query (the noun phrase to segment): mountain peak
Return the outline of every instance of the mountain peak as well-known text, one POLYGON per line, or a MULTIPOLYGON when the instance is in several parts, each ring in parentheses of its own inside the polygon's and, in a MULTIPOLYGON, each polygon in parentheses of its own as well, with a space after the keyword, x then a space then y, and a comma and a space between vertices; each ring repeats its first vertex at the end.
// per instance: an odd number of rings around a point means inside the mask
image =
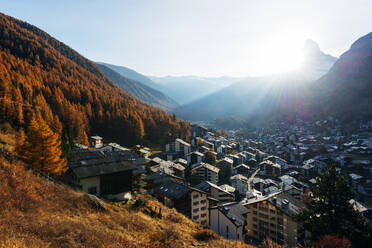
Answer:
POLYGON ((319 45, 314 41, 310 39, 308 39, 305 41, 304 48, 305 53, 310 53, 310 54, 314 53, 318 53, 321 52, 319 45))

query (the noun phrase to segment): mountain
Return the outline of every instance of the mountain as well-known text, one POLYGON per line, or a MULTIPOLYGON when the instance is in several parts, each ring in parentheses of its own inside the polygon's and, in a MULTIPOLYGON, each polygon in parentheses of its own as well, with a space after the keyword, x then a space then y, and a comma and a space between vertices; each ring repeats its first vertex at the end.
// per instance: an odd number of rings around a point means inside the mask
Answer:
POLYGON ((100 63, 96 63, 100 70, 110 79, 115 83, 122 89, 133 96, 147 103, 152 105, 163 109, 168 110, 172 109, 178 106, 177 102, 167 96, 163 93, 148 86, 139 82, 125 77, 105 65, 100 63))
POLYGON ((0 123, 6 122, 14 127, 26 129, 29 122, 36 112, 40 112, 47 123, 60 134, 64 133, 73 137, 76 141, 84 144, 88 143, 87 136, 92 134, 102 136, 109 140, 126 145, 132 145, 140 143, 163 143, 173 137, 187 138, 189 124, 172 116, 161 110, 146 104, 127 93, 105 76, 96 65, 72 49, 36 27, 22 21, 0 13, 0 102, 0 123))
POLYGON ((240 78, 226 77, 228 76, 220 77, 212 77, 184 76, 174 77, 176 76, 157 77, 151 76, 150 78, 160 86, 159 90, 160 90, 174 99, 181 104, 186 104, 196 100, 221 89, 231 84, 240 80, 240 78))
POLYGON ((130 79, 134 80, 143 84, 154 89, 158 89, 159 85, 158 85, 155 83, 149 78, 129 68, 123 66, 119 66, 107 63, 101 62, 97 62, 97 64, 100 64, 105 66, 118 73, 124 77, 130 79))
POLYGON ((338 60, 326 75, 320 79, 314 84, 313 91, 313 97, 309 101, 310 111, 318 111, 319 114, 326 115, 332 114, 337 115, 343 115, 348 118, 363 117, 372 118, 372 32, 357 40, 351 45, 350 49, 340 56, 338 60))
POLYGON ((223 118, 233 116, 245 119, 252 119, 257 120, 271 117, 272 113, 276 113, 278 109, 285 109, 302 108, 303 102, 296 105, 292 105, 290 100, 300 98, 307 93, 312 82, 327 73, 337 59, 320 51, 319 46, 314 42, 309 40, 305 42, 304 52, 306 59, 299 69, 285 74, 265 76, 263 77, 247 78, 197 100, 184 106, 179 107, 176 112, 184 118, 191 120, 209 121, 218 118, 223 118))

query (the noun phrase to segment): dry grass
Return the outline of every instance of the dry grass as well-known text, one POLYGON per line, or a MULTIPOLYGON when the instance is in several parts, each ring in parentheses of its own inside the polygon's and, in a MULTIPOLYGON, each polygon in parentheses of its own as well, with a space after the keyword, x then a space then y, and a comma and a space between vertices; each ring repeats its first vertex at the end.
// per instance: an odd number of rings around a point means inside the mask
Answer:
POLYGON ((137 209, 125 207, 118 203, 105 203, 108 211, 104 212, 94 210, 85 199, 82 194, 75 191, 64 185, 51 182, 26 170, 21 163, 14 162, 10 163, 0 155, 0 247, 64 247, 68 248, 81 247, 160 247, 168 248, 187 247, 251 247, 243 243, 229 241, 218 237, 205 242, 196 239, 196 234, 202 230, 200 226, 192 222, 172 209, 168 209, 158 202, 151 200, 147 201, 144 207, 137 209), (161 216, 152 217, 147 213, 161 209, 161 216))

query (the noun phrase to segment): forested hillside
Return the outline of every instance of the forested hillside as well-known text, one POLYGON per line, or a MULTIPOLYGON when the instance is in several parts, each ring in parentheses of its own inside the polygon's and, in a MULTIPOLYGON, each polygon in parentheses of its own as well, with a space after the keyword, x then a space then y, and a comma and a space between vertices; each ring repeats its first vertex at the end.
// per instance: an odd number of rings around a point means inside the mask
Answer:
POLYGON ((121 88, 133 96, 143 101, 156 107, 159 107, 166 110, 170 110, 178 106, 177 102, 172 99, 163 93, 144 84, 138 81, 133 80, 125 77, 110 68, 104 64, 96 63, 99 68, 104 74, 121 88))
POLYGON ((15 127, 25 127, 38 110, 42 116, 53 129, 59 133, 65 132, 74 137, 76 141, 85 144, 87 143, 87 136, 93 134, 101 135, 108 139, 127 145, 132 145, 138 142, 144 142, 161 143, 172 137, 186 138, 189 124, 169 115, 163 111, 145 104, 128 94, 117 86, 100 71, 95 64, 82 56, 75 51, 36 27, 0 13, 0 123, 8 122, 15 127))

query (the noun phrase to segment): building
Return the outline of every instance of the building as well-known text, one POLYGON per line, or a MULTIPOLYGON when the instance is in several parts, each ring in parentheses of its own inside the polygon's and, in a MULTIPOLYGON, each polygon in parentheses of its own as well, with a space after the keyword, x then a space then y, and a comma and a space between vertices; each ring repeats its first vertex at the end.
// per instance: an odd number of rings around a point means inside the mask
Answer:
POLYGON ((235 200, 235 198, 234 194, 229 192, 215 184, 212 183, 208 181, 204 181, 199 184, 195 186, 195 188, 203 191, 206 192, 212 197, 216 199, 220 202, 231 202, 235 200))
POLYGON ((233 169, 232 173, 233 175, 240 174, 245 176, 248 177, 250 173, 250 167, 244 164, 241 164, 237 166, 233 169))
POLYGON ((178 158, 182 158, 186 159, 188 153, 189 154, 191 151, 191 145, 181 139, 177 138, 175 141, 168 144, 166 144, 166 146, 164 154, 166 155, 166 159, 169 160, 174 160, 178 158))
POLYGON ((187 155, 187 161, 188 165, 192 165, 200 163, 204 161, 205 154, 204 156, 204 154, 200 152, 195 151, 187 155))
POLYGON ((234 203, 229 203, 222 205, 217 206, 210 209, 210 226, 213 231, 227 239, 236 240, 244 240, 245 236, 245 228, 246 224, 248 209, 239 203, 233 202, 234 203))
POLYGON ((204 181, 208 181, 214 184, 217 184, 218 182, 218 174, 220 170, 216 167, 207 163, 201 162, 203 163, 195 164, 192 168, 192 169, 191 173, 194 178, 197 179, 198 183, 195 184, 197 184, 204 181))
POLYGON ((195 222, 207 227, 209 226, 209 201, 207 193, 192 187, 188 186, 184 184, 172 181, 168 181, 154 189, 154 193, 158 200, 168 207, 174 208, 179 212, 183 214, 190 219, 195 222))
POLYGON ((301 212, 304 207, 304 203, 293 198, 288 194, 279 192, 274 194, 262 197, 249 199, 241 203, 248 209, 247 220, 247 225, 246 229, 248 238, 258 241, 262 241, 268 237, 273 241, 281 245, 286 244, 292 247, 296 246, 299 241, 303 238, 304 233, 294 217, 301 212))
POLYGON ((93 148, 101 148, 103 145, 103 141, 102 137, 98 136, 91 136, 90 140, 92 141, 90 143, 93 148))
POLYGON ((116 161, 102 153, 86 150, 88 151, 81 151, 76 154, 76 159, 68 163, 69 168, 65 176, 65 180, 72 186, 82 190, 83 192, 100 196, 105 196, 114 198, 119 200, 126 196, 128 192, 130 193, 132 189, 132 172, 137 168, 131 161, 116 161))
POLYGON ((248 178, 242 175, 238 174, 231 177, 230 176, 230 180, 232 187, 234 187, 241 195, 245 195, 248 189, 248 178))
POLYGON ((265 160, 259 164, 262 169, 267 176, 276 177, 280 176, 281 172, 281 166, 278 164, 272 162, 268 160, 265 160))

